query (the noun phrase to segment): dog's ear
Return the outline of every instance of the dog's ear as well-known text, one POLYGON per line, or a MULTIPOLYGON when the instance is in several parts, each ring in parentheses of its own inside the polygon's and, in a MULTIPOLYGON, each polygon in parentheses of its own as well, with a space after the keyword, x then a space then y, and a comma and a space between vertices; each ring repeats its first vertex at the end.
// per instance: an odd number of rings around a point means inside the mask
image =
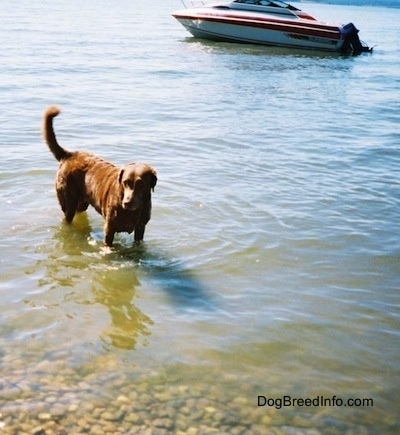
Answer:
POLYGON ((121 184, 123 175, 124 173, 124 168, 121 168, 119 172, 118 180, 119 184, 121 184))
POLYGON ((157 180, 157 174, 155 170, 153 169, 151 173, 151 177, 150 186, 152 190, 153 192, 155 187, 156 186, 157 180))

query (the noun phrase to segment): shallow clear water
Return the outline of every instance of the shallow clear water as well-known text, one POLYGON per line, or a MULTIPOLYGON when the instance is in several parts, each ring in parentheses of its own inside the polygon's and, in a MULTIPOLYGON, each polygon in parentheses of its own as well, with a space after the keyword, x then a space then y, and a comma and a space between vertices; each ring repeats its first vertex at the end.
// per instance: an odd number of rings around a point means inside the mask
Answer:
POLYGON ((398 50, 400 9, 303 3, 302 8, 325 20, 354 21, 366 43, 377 46, 372 54, 350 57, 194 40, 169 14, 182 4, 157 0, 149 10, 148 2, 60 1, 47 5, 28 2, 3 2, 1 7, 0 180, 1 219, 0 236, 0 370, 0 431, 7 433, 213 433, 396 433, 399 429, 399 306, 400 240, 399 61, 398 50), (59 140, 66 148, 88 150, 119 164, 142 160, 157 167, 159 178, 153 197, 153 213, 142 248, 132 248, 132 237, 120 234, 112 251, 103 248, 102 219, 92 210, 76 218, 72 226, 64 224, 54 191, 54 179, 57 163, 42 141, 40 129, 43 110, 52 103, 64 110, 54 123, 59 140), (258 395, 276 399, 286 396, 301 398, 373 398, 373 406, 257 406, 258 395))

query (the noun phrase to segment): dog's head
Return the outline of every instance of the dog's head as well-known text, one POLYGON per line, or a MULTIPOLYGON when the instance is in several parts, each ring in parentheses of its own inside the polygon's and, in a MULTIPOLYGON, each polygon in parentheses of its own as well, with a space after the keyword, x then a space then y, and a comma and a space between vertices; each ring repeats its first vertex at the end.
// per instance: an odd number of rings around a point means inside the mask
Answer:
POLYGON ((154 188, 157 182, 157 173, 151 166, 143 163, 132 163, 122 167, 119 173, 119 181, 121 188, 121 197, 122 207, 125 209, 134 211, 140 208, 145 203, 151 201, 151 191, 154 191, 154 188))

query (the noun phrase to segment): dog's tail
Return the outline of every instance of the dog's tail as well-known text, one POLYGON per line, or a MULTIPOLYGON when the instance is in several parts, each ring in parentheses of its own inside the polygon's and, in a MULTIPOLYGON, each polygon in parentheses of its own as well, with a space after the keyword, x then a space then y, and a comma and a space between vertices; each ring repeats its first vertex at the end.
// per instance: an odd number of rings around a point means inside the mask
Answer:
POLYGON ((58 143, 54 132, 53 125, 53 118, 57 116, 60 112, 59 107, 51 106, 44 112, 43 131, 44 137, 47 144, 50 150, 58 161, 68 158, 71 154, 70 152, 61 147, 58 143))

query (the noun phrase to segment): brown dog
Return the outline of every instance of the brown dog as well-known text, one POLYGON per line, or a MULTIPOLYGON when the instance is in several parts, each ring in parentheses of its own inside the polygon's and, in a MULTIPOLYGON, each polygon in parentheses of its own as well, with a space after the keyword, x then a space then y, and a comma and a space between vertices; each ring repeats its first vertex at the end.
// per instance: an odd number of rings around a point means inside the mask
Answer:
POLYGON ((112 245, 115 233, 122 232, 134 233, 134 238, 137 243, 143 239, 145 228, 151 216, 151 193, 157 182, 157 175, 155 170, 149 165, 142 163, 130 163, 119 169, 112 164, 90 153, 79 151, 67 151, 58 144, 53 127, 53 120, 61 111, 56 107, 50 107, 45 111, 43 130, 45 140, 51 152, 60 163, 56 178, 56 189, 59 202, 66 219, 70 224, 77 212, 85 211, 90 204, 105 218, 104 230, 105 242, 108 246, 112 245))

